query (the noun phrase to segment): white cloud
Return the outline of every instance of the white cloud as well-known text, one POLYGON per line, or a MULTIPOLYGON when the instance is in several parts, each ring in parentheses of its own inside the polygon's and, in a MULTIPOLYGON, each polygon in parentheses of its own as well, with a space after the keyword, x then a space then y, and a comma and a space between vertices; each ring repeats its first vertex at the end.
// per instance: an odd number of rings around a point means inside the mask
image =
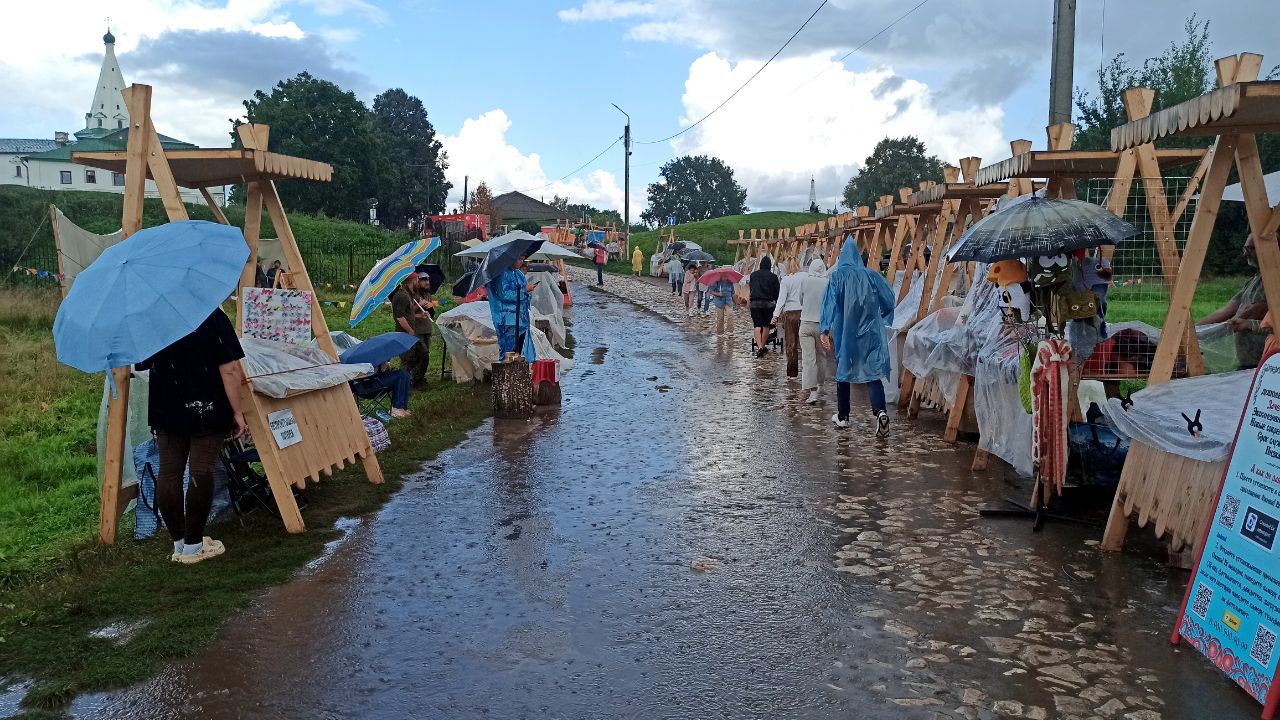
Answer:
POLYGON ((561 21, 570 22, 612 21, 636 17, 650 16, 657 13, 658 9, 654 2, 636 2, 628 0, 588 0, 581 7, 561 10, 557 14, 561 21))
MULTIPOLYGON (((863 72, 849 71, 827 57, 815 56, 777 60, 732 102, 691 131, 671 142, 674 153, 716 155, 735 170, 735 177, 748 189, 748 205, 754 209, 801 209, 807 205, 810 175, 816 178, 819 205, 827 209, 846 183, 881 138, 915 135, 924 142, 929 152, 951 165, 967 154, 994 160, 1008 153, 1001 129, 1003 111, 998 105, 942 106, 924 83, 896 75, 891 68, 879 67, 863 72), (805 82, 823 72, 820 82, 805 82)), ((724 99, 728 88, 736 88, 761 66, 759 61, 742 61, 735 65, 714 53, 705 54, 691 65, 683 99, 686 125, 704 116, 724 99)))
MULTIPOLYGON (((562 181, 553 181, 543 170, 541 157, 537 152, 526 154, 508 142, 505 135, 513 123, 502 109, 494 109, 465 121, 457 134, 443 137, 441 141, 447 152, 450 166, 445 174, 453 186, 448 202, 451 207, 461 204, 464 176, 469 178, 469 189, 473 190, 483 180, 495 196, 514 189, 548 201, 555 195, 566 196, 576 203, 586 203, 602 209, 622 210, 624 193, 615 173, 599 169, 562 181)), ((639 206, 633 192, 633 214, 638 218, 639 206)))
MULTIPOLYGON (((257 89, 264 89, 283 77, 305 69, 342 83, 363 77, 340 68, 344 58, 305 32, 289 14, 290 7, 306 3, 317 13, 329 15, 350 13, 376 20, 382 11, 364 0, 136 0, 105 5, 87 0, 70 0, 59 5, 57 42, 40 33, 14 33, 0 47, 0 93, 21 103, 0 108, 0 135, 50 138, 55 130, 77 130, 83 127, 83 114, 88 108, 103 53, 104 14, 110 13, 117 55, 126 82, 154 83, 153 113, 160 132, 203 145, 225 145, 229 140, 227 119, 244 113, 240 102, 257 89), (143 58, 149 49, 172 46, 175 36, 186 41, 163 63, 143 58), (256 56, 245 57, 235 54, 256 37, 256 56), (258 63, 258 75, 247 80, 243 70, 246 61, 258 63), (199 78, 194 80, 187 70, 200 57, 199 78)), ((47 24, 48 8, 39 3, 6 3, 4 13, 7 26, 35 28, 47 24)))

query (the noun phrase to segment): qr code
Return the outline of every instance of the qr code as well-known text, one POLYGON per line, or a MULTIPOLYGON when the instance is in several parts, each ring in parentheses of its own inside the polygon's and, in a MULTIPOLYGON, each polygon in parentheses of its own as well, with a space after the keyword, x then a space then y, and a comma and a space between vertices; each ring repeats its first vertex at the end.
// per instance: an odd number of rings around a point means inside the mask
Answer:
POLYGON ((1219 519, 1219 524, 1226 528, 1233 528, 1236 521, 1241 502, 1239 498, 1233 496, 1227 495, 1222 504, 1222 512, 1219 519))
POLYGON ((1270 663, 1271 657, 1274 650, 1277 638, 1276 632, 1260 624, 1257 629, 1250 650, 1250 657, 1258 662, 1265 667, 1270 663))
POLYGON ((1213 595, 1213 590, 1201 582, 1197 587, 1191 609, 1193 613, 1203 619, 1206 617, 1213 595))

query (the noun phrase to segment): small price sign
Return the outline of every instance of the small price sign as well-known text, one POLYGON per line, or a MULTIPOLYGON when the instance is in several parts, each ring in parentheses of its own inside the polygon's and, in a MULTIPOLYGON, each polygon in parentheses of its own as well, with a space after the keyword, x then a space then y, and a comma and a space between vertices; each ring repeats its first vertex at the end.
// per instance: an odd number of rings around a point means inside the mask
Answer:
POLYGON ((268 424, 278 448, 284 449, 302 441, 301 432, 291 409, 287 408, 267 414, 268 424))

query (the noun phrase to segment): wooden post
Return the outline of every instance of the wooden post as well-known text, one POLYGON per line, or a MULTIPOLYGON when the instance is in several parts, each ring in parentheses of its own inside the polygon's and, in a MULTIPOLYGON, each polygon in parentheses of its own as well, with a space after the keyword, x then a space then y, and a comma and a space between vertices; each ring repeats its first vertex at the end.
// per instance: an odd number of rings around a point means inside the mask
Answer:
POLYGON ((222 209, 217 204, 207 188, 202 187, 198 189, 217 222, 224 225, 230 225, 222 209))
MULTIPOLYGON (((130 380, 130 367, 121 367, 110 370, 116 391, 108 400, 107 423, 105 439, 103 474, 101 485, 99 524, 99 541, 104 544, 114 544, 120 512, 120 488, 125 451, 130 380)), ((125 185, 122 218, 122 241, 140 230, 143 217, 151 125, 150 108, 152 92, 150 86, 133 84, 128 90, 126 101, 131 121, 126 148, 125 185)))
POLYGON ((531 366, 522 358, 493 363, 491 370, 492 380, 493 404, 495 417, 506 419, 524 419, 532 416, 534 410, 531 366))

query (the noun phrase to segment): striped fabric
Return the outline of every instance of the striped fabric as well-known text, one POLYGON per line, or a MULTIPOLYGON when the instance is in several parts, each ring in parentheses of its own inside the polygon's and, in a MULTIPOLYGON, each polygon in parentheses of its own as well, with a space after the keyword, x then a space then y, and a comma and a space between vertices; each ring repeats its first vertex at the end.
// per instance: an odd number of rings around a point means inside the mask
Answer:
POLYGON ((353 328, 366 318, 385 301, 399 283, 440 246, 440 238, 434 237, 429 240, 415 240, 402 246, 389 256, 378 261, 362 281, 353 300, 350 324, 353 328))

